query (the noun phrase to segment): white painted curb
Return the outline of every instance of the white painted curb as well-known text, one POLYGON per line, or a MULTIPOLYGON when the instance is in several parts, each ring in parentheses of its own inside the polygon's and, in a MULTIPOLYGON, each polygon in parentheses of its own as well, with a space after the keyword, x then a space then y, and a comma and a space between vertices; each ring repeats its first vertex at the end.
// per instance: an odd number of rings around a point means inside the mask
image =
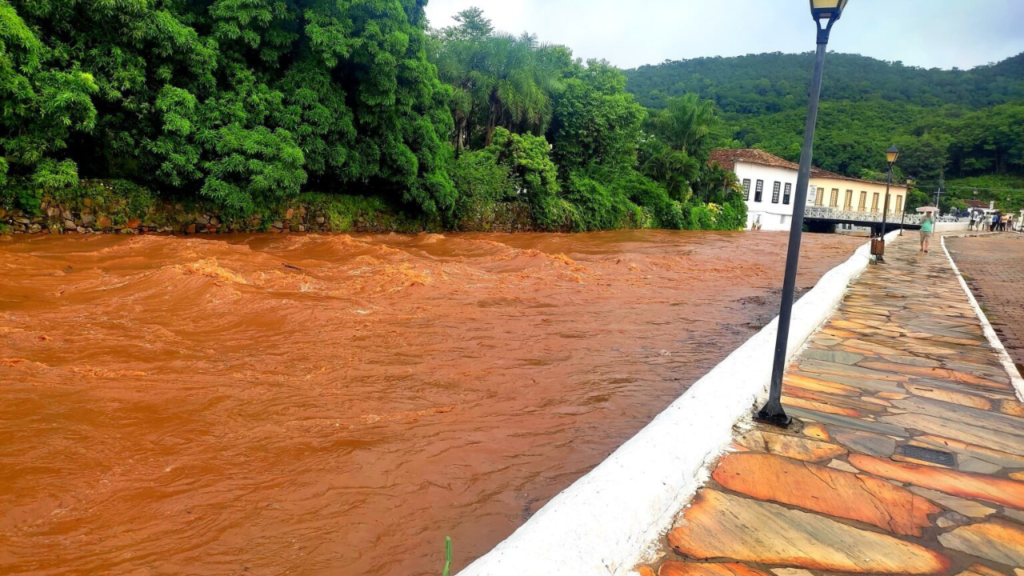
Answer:
MULTIPOLYGON (((459 576, 528 576, 548 574, 563 576, 617 576, 629 574, 668 529, 677 515, 709 477, 709 468, 733 438, 734 425, 753 411, 754 404, 765 397, 770 379, 778 317, 748 340, 597 467, 554 498, 514 534, 461 572, 459 576)), ((786 358, 791 358, 832 313, 842 299, 850 282, 864 271, 870 260, 868 244, 858 248, 849 260, 828 272, 794 306, 786 358)), ((898 234, 898 230, 886 235, 890 243, 898 234)))
MULTIPOLYGON (((941 245, 957 277, 962 288, 981 323, 984 334, 997 355, 1009 377, 1019 399, 1024 403, 1024 380, 987 318, 951 256, 945 244, 946 235, 943 235, 940 240, 941 245)), ((967 237, 980 236, 989 234, 957 234, 950 237, 967 237)))

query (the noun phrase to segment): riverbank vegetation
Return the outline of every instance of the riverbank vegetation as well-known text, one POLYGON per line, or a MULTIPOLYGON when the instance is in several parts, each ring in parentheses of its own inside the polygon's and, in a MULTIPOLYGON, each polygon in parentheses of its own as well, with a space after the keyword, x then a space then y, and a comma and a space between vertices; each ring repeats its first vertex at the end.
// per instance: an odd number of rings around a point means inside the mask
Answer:
MULTIPOLYGON (((357 222, 368 213, 393 213, 404 229, 488 229, 492 226, 546 230, 590 230, 629 227, 738 229, 746 219, 734 175, 707 164, 708 153, 715 147, 757 147, 791 160, 798 160, 812 55, 769 54, 679 61, 622 72, 602 60, 580 61, 566 48, 499 32, 478 8, 461 12, 452 26, 431 30, 420 3, 409 0, 76 0, 0 0, 0 210, 37 213, 46 198, 81 197, 104 181, 111 190, 146 188, 152 204, 192 203, 231 221, 273 221, 298 201, 332 207, 333 222, 357 222)), ((931 192, 944 185, 943 209, 962 205, 965 199, 996 200, 1002 208, 1024 208, 1024 132, 1024 55, 968 71, 925 70, 853 55, 832 54, 827 66, 815 151, 816 164, 833 172, 869 179, 884 177, 884 150, 893 142, 903 150, 896 178, 916 177, 918 189, 908 206, 930 202, 931 192)))
POLYGON ((534 37, 499 34, 478 9, 463 11, 454 26, 430 31, 421 3, 408 0, 184 0, 111 2, 104 0, 0 0, 0 208, 36 212, 55 197, 83 195, 82 181, 120 183, 110 188, 145 187, 163 202, 206 202, 230 220, 270 213, 300 198, 335 204, 334 196, 372 198, 373 205, 412 215, 427 227, 460 229, 505 205, 528 208, 535 230, 590 230, 629 227, 737 229, 745 222, 745 209, 730 175, 706 166, 719 118, 712 104, 690 95, 671 100, 664 109, 652 115, 627 92, 624 73, 601 61, 580 62, 566 47, 542 45, 534 37))

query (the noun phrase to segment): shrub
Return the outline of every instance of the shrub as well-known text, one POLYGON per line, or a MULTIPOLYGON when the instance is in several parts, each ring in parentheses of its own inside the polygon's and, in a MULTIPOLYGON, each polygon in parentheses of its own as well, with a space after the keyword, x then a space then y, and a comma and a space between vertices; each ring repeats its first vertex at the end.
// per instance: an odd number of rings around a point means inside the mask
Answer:
POLYGON ((574 207, 576 219, 571 223, 572 229, 578 231, 610 229, 639 225, 645 220, 642 210, 632 202, 616 187, 603 184, 585 174, 573 173, 569 178, 564 196, 574 207))
POLYGON ((620 190, 631 202, 648 210, 652 217, 649 227, 675 229, 681 229, 685 227, 682 205, 669 197, 668 191, 660 184, 634 171, 629 171, 615 179, 613 186, 620 190))
POLYGON ((512 173, 510 164, 499 162, 498 155, 488 149, 464 154, 454 163, 452 176, 458 195, 453 214, 455 223, 459 222, 473 211, 489 207, 498 202, 517 200, 518 187, 512 173))
POLYGON ((540 228, 551 230, 564 228, 572 218, 570 207, 559 197, 560 187, 557 176, 557 168, 550 158, 550 147, 545 138, 526 134, 521 135, 513 134, 503 128, 497 128, 494 132, 491 145, 479 151, 465 154, 455 163, 454 178, 459 197, 456 203, 456 218, 483 204, 505 201, 520 201, 528 203, 540 228))

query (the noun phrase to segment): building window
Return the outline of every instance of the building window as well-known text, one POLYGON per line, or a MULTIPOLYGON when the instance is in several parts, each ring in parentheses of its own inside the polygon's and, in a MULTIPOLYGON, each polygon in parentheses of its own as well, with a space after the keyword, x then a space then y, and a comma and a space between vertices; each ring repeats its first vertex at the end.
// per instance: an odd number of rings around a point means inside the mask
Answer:
POLYGON ((902 212, 903 208, 903 196, 899 195, 896 198, 896 212, 902 212))
POLYGON ((816 188, 815 201, 815 206, 823 206, 824 196, 824 189, 820 187, 816 188))
POLYGON ((779 204, 781 185, 779 181, 774 182, 772 197, 772 204, 779 204))
POLYGON ((852 210, 853 194, 853 190, 847 190, 845 197, 843 210, 848 211, 852 210))
POLYGON ((743 197, 744 201, 749 201, 750 197, 751 181, 750 179, 744 179, 742 183, 743 193, 743 197))
POLYGON ((762 202, 764 184, 762 180, 758 179, 756 183, 755 194, 755 202, 759 203, 762 202))
POLYGON ((876 192, 876 193, 873 194, 872 205, 872 212, 878 213, 879 209, 879 202, 880 194, 876 192))
POLYGON ((860 192, 860 197, 858 211, 861 212, 865 212, 866 208, 867 196, 867 192, 865 191, 860 192))
POLYGON ((834 208, 838 207, 839 189, 832 189, 830 198, 829 207, 834 208))
POLYGON ((789 205, 791 201, 791 191, 792 187, 791 183, 786 183, 784 187, 783 198, 783 204, 789 205))

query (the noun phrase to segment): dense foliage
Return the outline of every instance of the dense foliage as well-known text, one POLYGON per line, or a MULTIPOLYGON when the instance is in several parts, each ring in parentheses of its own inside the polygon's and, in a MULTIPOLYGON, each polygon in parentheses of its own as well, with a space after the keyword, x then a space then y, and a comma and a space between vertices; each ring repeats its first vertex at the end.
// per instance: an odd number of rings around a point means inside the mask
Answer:
MULTIPOLYGON (((988 174, 1009 176, 1024 175, 1024 53, 996 64, 965 71, 915 68, 850 54, 830 54, 826 62, 815 148, 815 163, 828 170, 856 177, 881 178, 885 169, 884 150, 894 143, 903 151, 896 170, 898 178, 915 177, 920 188, 933 191, 945 180, 980 177, 988 174)), ((712 100, 725 122, 716 129, 716 141, 724 146, 761 148, 795 162, 799 156, 813 56, 809 54, 763 54, 732 58, 706 58, 669 62, 628 71, 628 87, 641 103, 656 109, 668 109, 675 98, 689 94, 712 100)), ((973 196, 973 187, 946 187, 949 191, 942 206, 948 209, 973 196)), ((1024 204, 1024 188, 997 187, 1003 195, 997 198, 1009 208, 1024 204)), ((924 203, 930 196, 922 195, 917 200, 924 203)))
POLYGON ((452 207, 456 191, 447 170, 452 122, 446 106, 450 89, 440 83, 428 58, 423 3, 405 0, 0 0, 0 69, 4 106, 2 171, 41 182, 60 173, 97 177, 116 177, 214 199, 230 209, 249 212, 257 204, 295 195, 304 189, 329 188, 351 193, 385 191, 432 213, 452 207))
MULTIPOLYGON (((424 15, 425 0, 0 0, 0 183, 6 203, 33 209, 43 192, 73 187, 80 178, 125 180, 180 198, 204 198, 232 216, 251 214, 311 192, 384 198, 399 210, 411 209, 436 222, 456 228, 466 215, 497 202, 527 206, 539 228, 587 230, 634 226, 689 227, 695 220, 685 216, 711 199, 710 183, 721 179, 705 166, 715 114, 709 103, 684 97, 653 119, 627 90, 624 74, 603 61, 580 62, 565 47, 541 45, 534 37, 497 33, 479 9, 464 10, 451 28, 429 31, 424 15)), ((714 222, 715 227, 738 228, 745 216, 737 210, 714 222)), ((728 201, 732 187, 715 188, 717 201, 728 201)))
MULTIPOLYGON (((441 80, 453 87, 451 111, 455 124, 453 143, 457 157, 454 172, 458 195, 456 213, 474 212, 481 201, 528 202, 539 225, 549 229, 591 230, 624 227, 690 228, 695 222, 684 215, 705 204, 692 193, 706 182, 715 181, 706 162, 712 146, 712 127, 718 121, 711 103, 691 97, 677 99, 671 108, 652 118, 627 90, 624 74, 604 61, 574 59, 566 47, 544 45, 528 34, 517 37, 497 32, 479 9, 469 9, 456 16, 456 25, 436 32, 435 56, 441 80)), ((721 218, 713 222, 697 219, 697 227, 736 229, 745 224, 745 206, 735 200, 721 218)), ((715 199, 721 202, 732 200, 734 188, 715 188, 715 199)), ((711 201, 711 193, 700 196, 711 201)))

